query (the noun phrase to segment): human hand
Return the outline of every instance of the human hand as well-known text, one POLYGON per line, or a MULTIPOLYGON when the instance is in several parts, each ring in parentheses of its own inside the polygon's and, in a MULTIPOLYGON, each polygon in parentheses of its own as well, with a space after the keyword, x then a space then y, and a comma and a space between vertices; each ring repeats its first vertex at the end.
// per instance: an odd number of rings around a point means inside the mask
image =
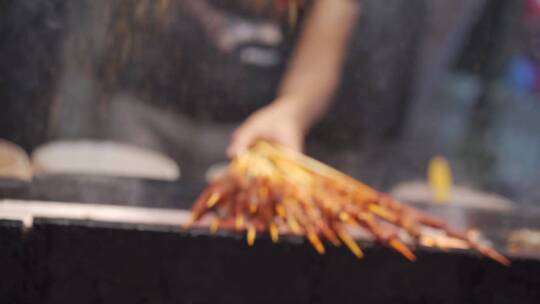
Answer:
POLYGON ((274 102, 268 106, 264 107, 253 114, 233 133, 230 145, 227 151, 227 155, 232 158, 249 148, 256 140, 263 139, 277 143, 296 151, 302 151, 305 133, 305 128, 302 127, 301 119, 296 115, 292 107, 285 103, 274 102))

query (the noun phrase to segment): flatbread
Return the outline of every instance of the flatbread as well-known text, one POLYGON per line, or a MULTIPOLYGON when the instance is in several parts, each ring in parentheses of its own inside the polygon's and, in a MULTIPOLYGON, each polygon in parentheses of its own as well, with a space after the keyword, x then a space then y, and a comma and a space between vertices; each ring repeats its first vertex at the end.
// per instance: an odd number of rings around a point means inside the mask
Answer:
POLYGON ((0 178, 11 178, 19 180, 27 181, 31 180, 32 176, 32 171, 28 155, 24 150, 15 144, 4 140, 0 140, 0 178))
POLYGON ((47 144, 39 148, 33 153, 32 158, 35 167, 41 172, 52 173, 98 175, 142 178, 171 181, 177 180, 180 176, 180 168, 173 160, 160 153, 147 149, 118 142, 96 141, 60 141, 47 144))

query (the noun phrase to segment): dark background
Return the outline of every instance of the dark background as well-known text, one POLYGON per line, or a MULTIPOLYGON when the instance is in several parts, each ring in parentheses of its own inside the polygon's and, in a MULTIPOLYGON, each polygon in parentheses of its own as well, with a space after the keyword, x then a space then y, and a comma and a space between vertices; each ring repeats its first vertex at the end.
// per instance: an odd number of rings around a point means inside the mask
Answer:
MULTIPOLYGON (((283 43, 269 50, 279 54, 280 62, 270 67, 244 63, 239 59, 243 46, 230 53, 220 52, 212 43, 198 19, 188 13, 180 2, 173 2, 164 13, 155 13, 158 2, 138 1, 21 1, 5 0, 0 2, 0 101, 0 137, 13 141, 29 152, 41 144, 57 139, 111 139, 150 147, 167 154, 178 162, 186 179, 201 181, 208 166, 225 159, 223 153, 231 130, 249 114, 272 99, 301 23, 294 29, 282 21, 283 43), (172 113, 173 120, 183 120, 185 128, 173 124, 155 129, 153 123, 138 122, 136 115, 115 106, 117 99, 127 100, 125 104, 143 104, 156 113, 172 113), (121 119, 123 114, 140 127, 135 130, 121 119), (148 134, 156 144, 141 141, 142 133, 148 134), (143 4, 147 7, 142 16, 137 15, 137 7, 143 4)), ((384 2, 368 0, 352 41, 336 104, 309 136, 307 152, 382 190, 389 190, 399 182, 424 178, 427 163, 432 156, 442 153, 451 161, 457 183, 499 193, 521 203, 534 204, 540 196, 536 189, 540 178, 532 169, 540 162, 537 152, 540 145, 534 135, 540 128, 534 117, 538 110, 537 97, 517 93, 499 83, 511 55, 523 48, 520 39, 522 35, 521 14, 522 1, 415 1, 394 0, 384 2)), ((255 23, 272 17, 243 6, 241 1, 218 7, 230 16, 255 23)), ((250 45, 263 50, 268 46, 250 45)))

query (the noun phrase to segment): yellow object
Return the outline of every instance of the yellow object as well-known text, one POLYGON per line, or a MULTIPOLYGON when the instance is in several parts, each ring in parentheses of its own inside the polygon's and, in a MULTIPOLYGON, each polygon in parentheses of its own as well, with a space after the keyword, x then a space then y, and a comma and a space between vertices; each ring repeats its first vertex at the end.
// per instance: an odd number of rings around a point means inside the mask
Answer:
POLYGON ((323 254, 325 253, 325 249, 324 246, 319 238, 316 233, 310 232, 308 232, 307 237, 307 238, 314 247, 317 252, 322 255, 323 254))
POLYGON ((244 219, 243 215, 239 214, 240 215, 237 215, 235 222, 235 226, 236 230, 242 230, 244 226, 244 219))
POLYGON ((275 210, 278 215, 282 218, 285 218, 286 217, 286 213, 285 209, 282 204, 278 203, 279 204, 276 204, 275 210))
POLYGON ((220 199, 220 195, 217 193, 213 193, 207 202, 207 206, 208 208, 212 208, 218 203, 220 199))
POLYGON ((397 216, 393 213, 382 207, 378 205, 372 204, 371 203, 368 207, 369 211, 378 216, 388 221, 393 223, 397 221, 397 216))
POLYGON ((438 203, 443 204, 448 202, 451 189, 453 181, 452 180, 452 174, 450 166, 448 161, 444 157, 438 156, 431 159, 428 170, 428 178, 429 184, 432 190, 434 200, 438 203))
POLYGON ((361 249, 351 236, 343 230, 339 231, 338 230, 338 234, 341 239, 345 244, 357 258, 362 258, 364 254, 363 253, 361 249))
POLYGON ((220 220, 217 218, 215 218, 212 222, 212 223, 210 227, 210 231, 212 235, 216 234, 219 228, 220 224, 220 220))
POLYGON ((279 233, 278 229, 275 224, 270 224, 269 227, 270 234, 272 242, 277 243, 279 239, 279 233))
POLYGON ((247 234, 247 242, 250 247, 254 245, 256 236, 256 231, 254 227, 249 227, 247 234))
POLYGON ((390 246, 400 253, 404 256, 411 261, 415 261, 416 259, 416 257, 410 249, 404 244, 398 240, 396 239, 394 239, 389 241, 390 246))

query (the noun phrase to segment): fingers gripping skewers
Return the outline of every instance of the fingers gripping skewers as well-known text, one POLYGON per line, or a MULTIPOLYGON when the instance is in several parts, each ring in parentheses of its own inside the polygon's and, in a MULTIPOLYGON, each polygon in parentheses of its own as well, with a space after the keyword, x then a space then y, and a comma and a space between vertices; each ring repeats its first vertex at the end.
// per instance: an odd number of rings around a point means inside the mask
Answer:
POLYGON ((480 243, 467 234, 448 227, 444 221, 400 203, 389 197, 334 169, 304 155, 264 142, 258 142, 249 150, 232 161, 226 174, 210 184, 195 202, 192 208, 192 217, 185 227, 189 227, 204 217, 211 217, 210 232, 215 233, 222 227, 230 227, 239 232, 245 232, 248 245, 253 246, 257 233, 268 232, 272 242, 278 242, 280 232, 304 236, 319 254, 325 254, 325 241, 335 246, 345 245, 357 258, 363 257, 363 251, 352 236, 354 231, 363 230, 380 243, 388 245, 409 260, 414 261, 416 257, 406 244, 418 244, 423 237, 434 241, 437 236, 428 236, 423 232, 428 228, 435 230, 441 235, 459 240, 468 248, 476 251, 504 265, 510 265, 509 260, 494 250, 480 243))

